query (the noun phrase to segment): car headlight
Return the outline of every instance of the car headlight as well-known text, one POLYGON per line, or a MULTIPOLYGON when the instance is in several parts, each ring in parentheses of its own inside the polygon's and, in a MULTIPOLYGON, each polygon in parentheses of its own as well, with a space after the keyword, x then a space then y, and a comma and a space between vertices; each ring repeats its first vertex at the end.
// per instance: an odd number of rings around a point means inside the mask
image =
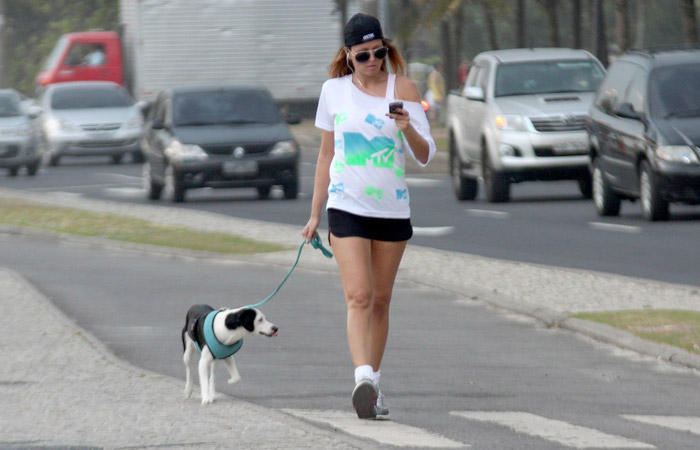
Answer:
POLYGON ((275 144, 274 148, 270 152, 271 155, 276 156, 281 156, 295 154, 297 151, 297 146, 295 142, 291 140, 286 141, 281 141, 275 144))
POLYGON ((494 117, 494 123, 496 127, 500 130, 505 131, 528 131, 527 122, 525 117, 520 115, 504 114, 499 114, 494 117))
POLYGON ((183 144, 178 141, 174 140, 164 152, 166 156, 170 159, 181 161, 200 161, 208 159, 208 155, 199 145, 183 144))
POLYGON ((696 154, 690 146, 661 146, 656 149, 656 154, 661 160, 672 163, 693 164, 699 164, 700 162, 696 154))
POLYGON ((47 121, 47 131, 50 133, 55 133, 59 131, 69 132, 80 131, 80 128, 75 124, 65 119, 59 118, 52 118, 47 121))

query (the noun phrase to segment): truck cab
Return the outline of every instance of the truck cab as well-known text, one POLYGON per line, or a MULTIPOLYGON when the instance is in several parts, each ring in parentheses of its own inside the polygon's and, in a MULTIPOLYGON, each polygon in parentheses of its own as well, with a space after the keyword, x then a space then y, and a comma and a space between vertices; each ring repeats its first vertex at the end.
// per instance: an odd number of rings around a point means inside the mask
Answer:
POLYGON ((115 32, 109 31, 91 31, 66 34, 62 36, 56 44, 36 79, 37 90, 54 83, 76 81, 111 81, 124 86, 124 78, 122 49, 119 35, 115 32))

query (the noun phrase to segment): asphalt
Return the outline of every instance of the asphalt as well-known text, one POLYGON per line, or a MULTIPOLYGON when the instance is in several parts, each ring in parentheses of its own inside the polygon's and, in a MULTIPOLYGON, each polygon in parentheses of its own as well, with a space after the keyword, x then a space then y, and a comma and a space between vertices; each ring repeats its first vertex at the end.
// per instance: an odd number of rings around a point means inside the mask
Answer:
MULTIPOLYGON (((21 346, 13 339, 0 340, 4 364, 0 365, 0 449, 49 448, 142 448, 146 447, 211 449, 222 448, 257 449, 367 449, 369 444, 336 430, 317 427, 286 414, 227 396, 219 398, 211 407, 193 409, 192 403, 183 401, 181 381, 141 369, 115 357, 108 349, 86 331, 75 324, 18 273, 0 267, 0 325, 5 336, 23 336, 21 346)), ((700 310, 698 288, 605 274, 506 261, 409 245, 398 276, 416 282, 436 291, 445 291, 488 305, 535 318, 549 327, 566 329, 675 364, 700 370, 700 357, 674 347, 652 343, 616 329, 571 317, 575 312, 654 308, 700 310)), ((51 205, 130 216, 164 224, 184 226, 200 230, 228 232, 263 241, 280 243, 290 247, 289 252, 248 256, 224 256, 10 227, 0 228, 2 237, 37 236, 70 244, 125 250, 188 259, 222 258, 255 264, 279 265, 294 258, 301 239, 301 227, 245 220, 204 212, 94 200, 66 195, 38 194, 0 189, 0 197, 51 205)), ((336 267, 319 252, 305 249, 298 268, 335 273, 336 267)))

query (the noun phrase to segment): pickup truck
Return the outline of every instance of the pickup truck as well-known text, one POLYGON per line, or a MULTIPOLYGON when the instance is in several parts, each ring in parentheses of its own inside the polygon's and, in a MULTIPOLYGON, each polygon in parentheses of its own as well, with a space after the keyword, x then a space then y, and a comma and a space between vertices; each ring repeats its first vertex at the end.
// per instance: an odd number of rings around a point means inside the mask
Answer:
POLYGON ((453 91, 448 95, 446 120, 449 136, 450 170, 455 195, 460 200, 474 200, 478 193, 478 179, 483 178, 486 199, 490 202, 509 202, 511 184, 524 181, 572 179, 578 182, 581 193, 587 198, 591 198, 591 179, 589 169, 589 143, 585 128, 585 119, 595 93, 605 74, 604 66, 587 51, 562 48, 532 48, 482 52, 474 58, 465 86, 461 91, 453 91))

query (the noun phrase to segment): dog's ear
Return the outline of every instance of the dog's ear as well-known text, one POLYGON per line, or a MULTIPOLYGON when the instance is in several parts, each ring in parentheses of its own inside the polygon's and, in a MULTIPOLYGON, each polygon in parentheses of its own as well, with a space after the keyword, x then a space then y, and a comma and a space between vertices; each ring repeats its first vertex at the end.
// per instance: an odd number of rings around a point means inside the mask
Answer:
POLYGON ((255 327, 254 323, 257 313, 254 309, 247 308, 239 311, 235 313, 228 314, 226 318, 225 323, 226 327, 232 330, 242 325, 248 332, 253 332, 255 327))

